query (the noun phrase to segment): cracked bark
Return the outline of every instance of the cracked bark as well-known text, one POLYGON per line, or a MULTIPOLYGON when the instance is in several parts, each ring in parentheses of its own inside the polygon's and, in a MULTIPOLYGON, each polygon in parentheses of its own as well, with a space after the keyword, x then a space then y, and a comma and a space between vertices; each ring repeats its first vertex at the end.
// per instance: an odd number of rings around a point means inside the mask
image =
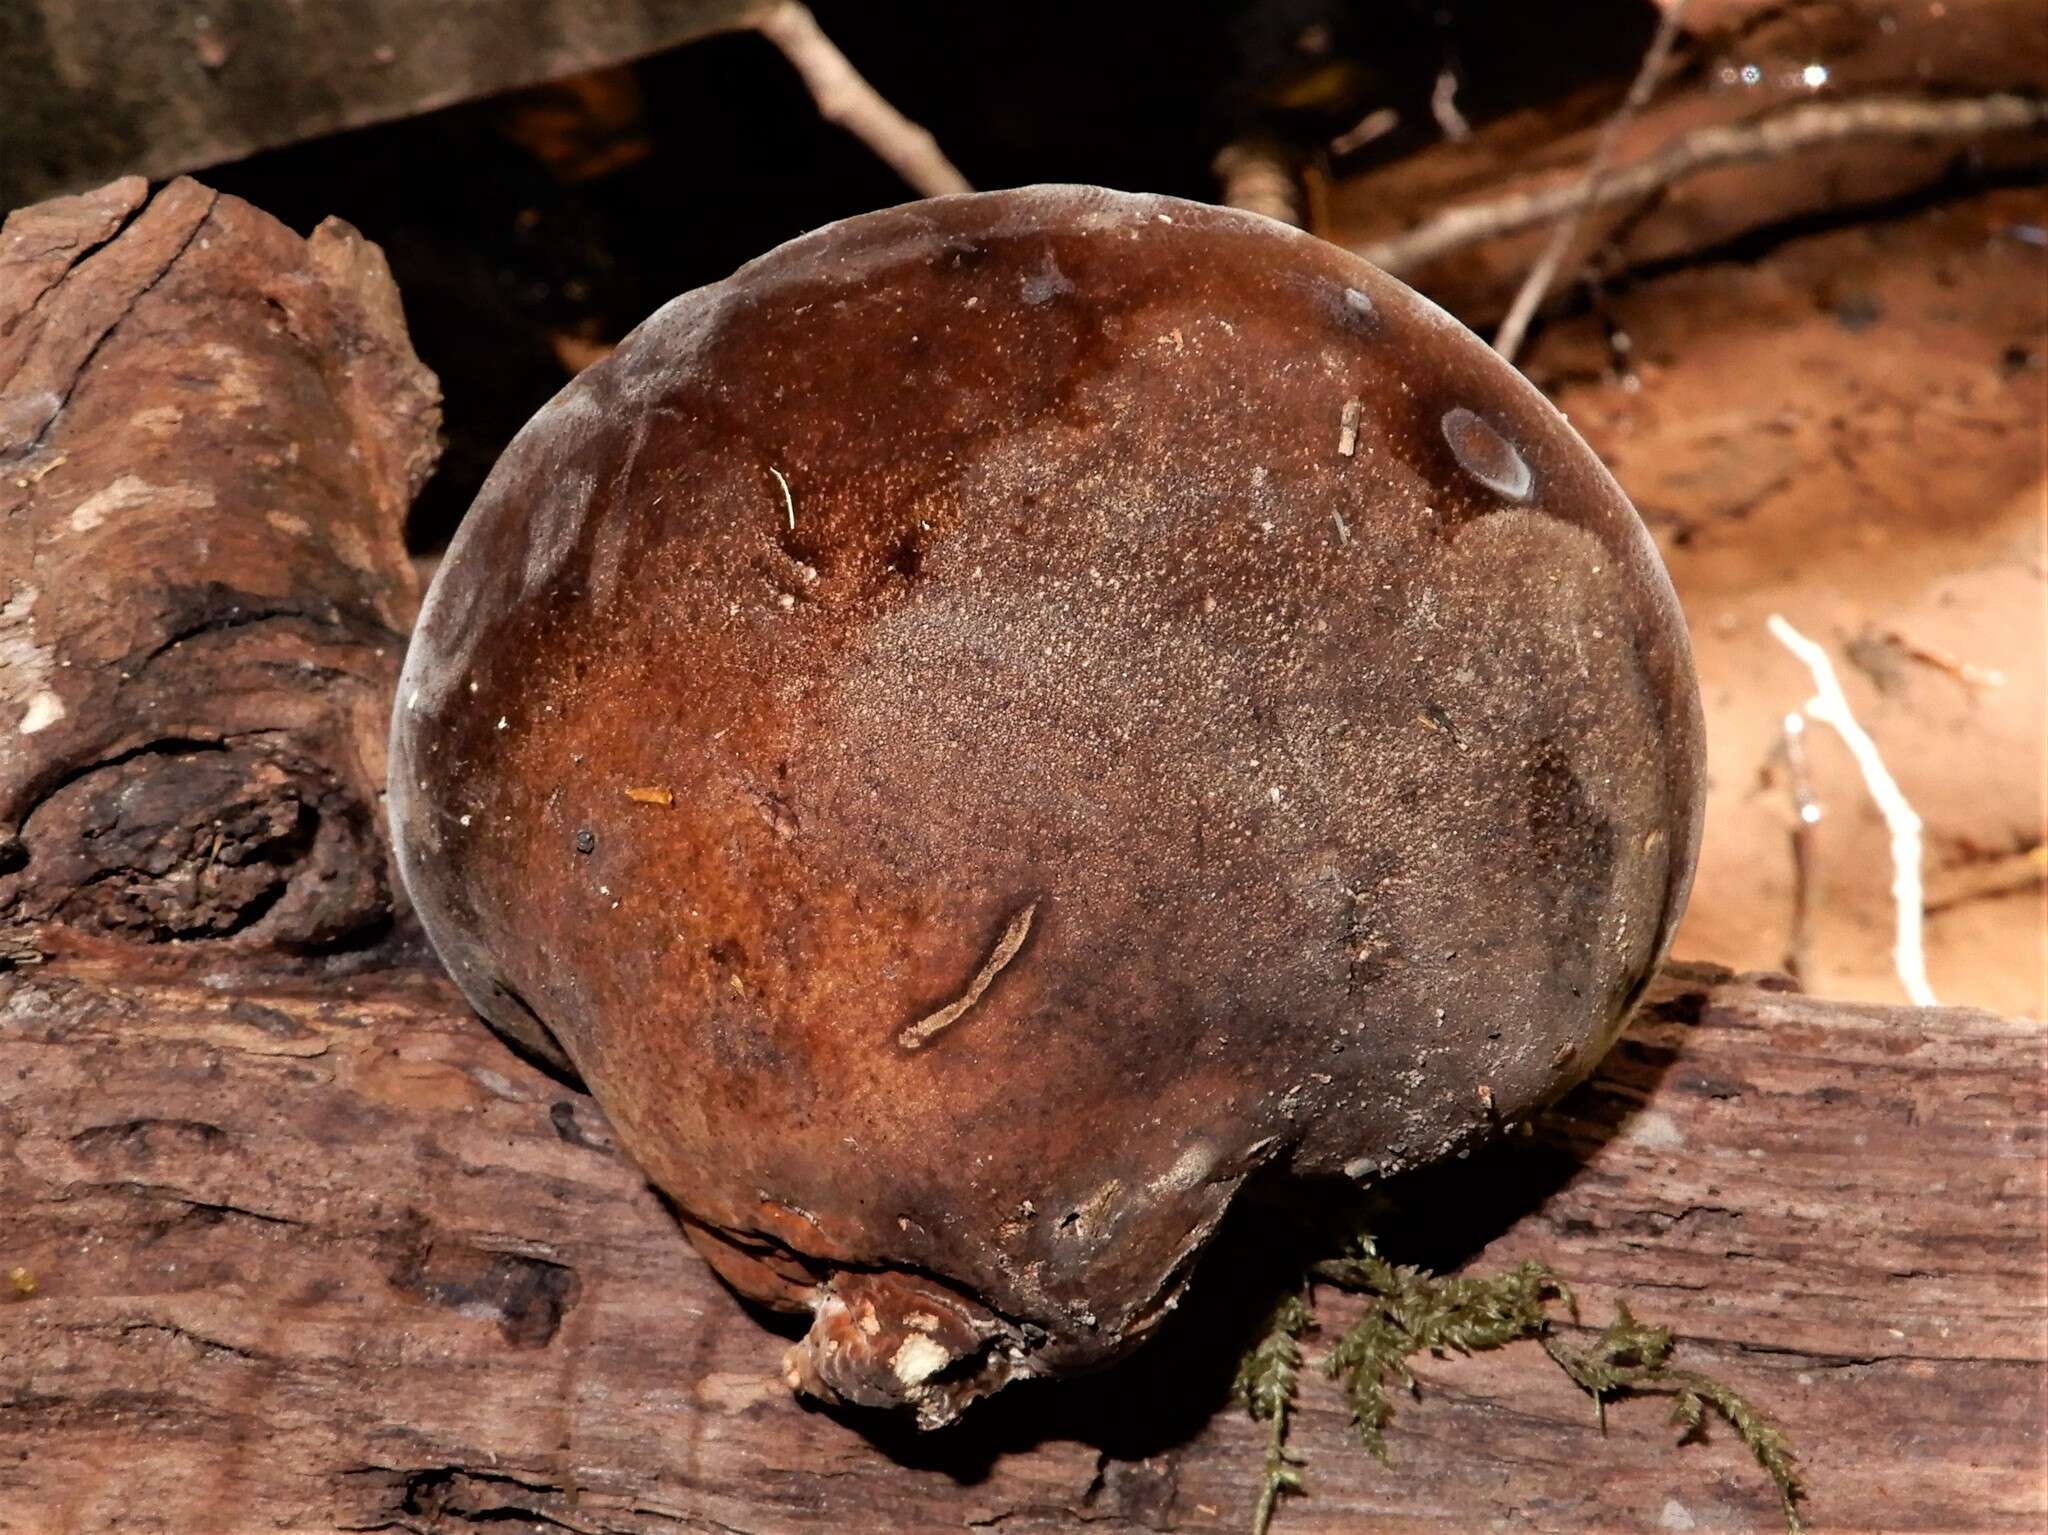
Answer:
MULTIPOLYGON (((1226 1237, 1161 1344, 1106 1378, 1006 1394, 944 1436, 797 1408, 776 1376, 782 1343, 725 1292, 611 1141, 597 1106, 509 1053, 436 977, 400 970, 222 989, 133 959, 69 958, 9 978, 0 1019, 0 1263, 29 1270, 35 1295, 0 1307, 0 1509, 32 1511, 29 1528, 179 1532, 290 1527, 444 1532, 514 1520, 587 1532, 938 1530, 1240 1530, 1262 1452, 1257 1429, 1225 1402, 1235 1340, 1257 1312, 1259 1242, 1226 1237)), ((1816 1529, 2027 1530, 2042 1511, 2042 1040, 2034 1027, 1979 1012, 1835 1004, 1712 972, 1673 969, 1601 1072, 1524 1137, 1430 1176, 1389 1238, 1403 1254, 1486 1267, 1542 1256, 1579 1285, 1590 1323, 1620 1294, 1680 1331, 1684 1361, 1719 1373, 1780 1416, 1809 1462, 1816 1529)), ((1335 1390, 1311 1380, 1296 1431, 1313 1493, 1282 1512, 1288 1532, 1484 1528, 1518 1510, 1550 1530, 1653 1528, 1673 1500, 1703 1527, 1769 1527, 1769 1493, 1726 1434, 1674 1449, 1658 1403, 1619 1404, 1603 1441, 1589 1409, 1534 1348, 1425 1366, 1422 1398, 1401 1404, 1385 1469, 1354 1447, 1335 1390)))
POLYGON ((154 195, 132 179, 15 213, 0 234, 0 953, 21 958, 115 942, 238 938, 247 953, 331 951, 392 927, 395 897, 377 826, 388 699, 416 595, 400 535, 404 513, 435 457, 438 416, 435 383, 412 355, 382 255, 332 220, 303 241, 247 204, 181 180, 154 195))

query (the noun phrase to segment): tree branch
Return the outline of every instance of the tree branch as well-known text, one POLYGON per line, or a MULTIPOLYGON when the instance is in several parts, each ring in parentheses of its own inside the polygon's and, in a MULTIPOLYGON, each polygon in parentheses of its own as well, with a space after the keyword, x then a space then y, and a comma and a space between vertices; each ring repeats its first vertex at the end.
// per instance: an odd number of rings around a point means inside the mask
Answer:
POLYGON ((1494 347, 1505 360, 1513 362, 1534 316, 1546 296, 1592 202, 1599 195, 1623 129, 1648 102, 1659 81, 1690 0, 1676 0, 1666 10, 1624 100, 1602 128, 1585 170, 1581 202, 1555 223, 1545 247, 1513 301, 1495 336, 1494 347))
POLYGON ((923 197, 971 192, 971 184, 948 159, 930 132, 908 119, 875 90, 822 30, 810 10, 795 0, 785 0, 757 18, 753 26, 782 52, 803 80, 822 117, 861 140, 923 197))
POLYGON ((1801 105, 1746 123, 1711 126, 1683 135, 1652 156, 1618 170, 1592 186, 1583 177, 1568 184, 1450 207, 1404 233, 1357 247, 1358 253, 1390 273, 1403 276, 1451 252, 1491 238, 1516 233, 1583 210, 1629 202, 1708 169, 1778 157, 1859 139, 1973 137, 2037 127, 2048 120, 2048 99, 1999 93, 1972 99, 1943 101, 1882 97, 1801 105))

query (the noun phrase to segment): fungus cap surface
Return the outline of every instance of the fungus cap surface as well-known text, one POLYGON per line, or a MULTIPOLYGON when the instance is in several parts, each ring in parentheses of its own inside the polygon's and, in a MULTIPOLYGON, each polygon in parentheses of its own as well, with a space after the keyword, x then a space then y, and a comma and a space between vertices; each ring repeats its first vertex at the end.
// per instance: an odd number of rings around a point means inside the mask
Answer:
POLYGON ((1592 1067, 1666 947, 1694 868, 1703 775, 1699 706, 1681 616, 1651 541, 1612 478, 1542 396, 1434 305, 1344 252, 1251 214, 1087 188, 1041 187, 923 202, 830 225, 666 306, 547 406, 506 450, 436 577, 408 658, 394 719, 391 810, 403 874, 431 938, 478 1011, 514 1040, 580 1073, 723 1274, 748 1294, 815 1313, 791 1380, 850 1402, 908 1402, 934 1423, 1012 1374, 1081 1370, 1118 1356, 1164 1315, 1232 1196, 1260 1169, 1369 1178, 1441 1156, 1542 1104, 1592 1067))

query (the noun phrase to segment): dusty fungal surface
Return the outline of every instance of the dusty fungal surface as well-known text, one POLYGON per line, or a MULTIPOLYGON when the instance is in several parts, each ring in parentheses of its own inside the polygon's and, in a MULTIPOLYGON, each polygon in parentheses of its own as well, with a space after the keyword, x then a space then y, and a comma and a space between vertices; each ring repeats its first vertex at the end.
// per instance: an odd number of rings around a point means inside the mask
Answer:
POLYGON ((1543 398, 1432 305, 1353 257, 1253 215, 1089 188, 1047 187, 926 202, 831 225, 669 305, 555 399, 507 449, 437 577, 407 660, 394 723, 390 806, 405 879, 439 951, 480 1012, 509 1037, 584 1078, 721 1274, 751 1297, 814 1316, 786 1371, 800 1390, 943 1421, 1010 1378, 1081 1372, 1122 1356, 1172 1309, 1226 1206, 1254 1175, 1378 1177, 1450 1154, 1532 1111, 1592 1068, 1665 947, 1692 877, 1703 772, 1697 695, 1680 614, 1650 541, 1613 480, 1543 398))

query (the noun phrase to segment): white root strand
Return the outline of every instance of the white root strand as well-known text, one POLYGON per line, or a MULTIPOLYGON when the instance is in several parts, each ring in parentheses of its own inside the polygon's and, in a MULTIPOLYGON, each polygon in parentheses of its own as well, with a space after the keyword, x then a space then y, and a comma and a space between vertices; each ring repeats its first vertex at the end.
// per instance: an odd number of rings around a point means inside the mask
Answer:
POLYGON ((1922 823, 1887 768, 1875 744, 1853 714, 1827 652, 1775 613, 1766 618, 1768 631, 1809 669, 1817 692, 1803 707, 1808 718, 1832 727, 1848 749, 1889 829, 1894 873, 1891 888, 1896 910, 1895 967, 1910 1000, 1917 1006, 1938 1005, 1927 975, 1923 940, 1922 823))

